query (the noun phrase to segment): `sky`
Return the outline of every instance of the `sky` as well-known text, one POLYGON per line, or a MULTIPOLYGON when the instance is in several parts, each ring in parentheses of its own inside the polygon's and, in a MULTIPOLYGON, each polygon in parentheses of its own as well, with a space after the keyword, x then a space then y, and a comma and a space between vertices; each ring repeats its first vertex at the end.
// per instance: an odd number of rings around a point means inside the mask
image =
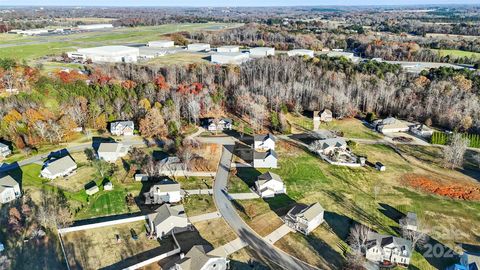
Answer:
POLYGON ((168 6, 255 6, 311 6, 334 5, 341 5, 345 6, 354 5, 409 5, 434 4, 480 4, 480 0, 178 0, 174 1, 168 0, 79 0, 0 0, 0 6, 80 6, 168 6))

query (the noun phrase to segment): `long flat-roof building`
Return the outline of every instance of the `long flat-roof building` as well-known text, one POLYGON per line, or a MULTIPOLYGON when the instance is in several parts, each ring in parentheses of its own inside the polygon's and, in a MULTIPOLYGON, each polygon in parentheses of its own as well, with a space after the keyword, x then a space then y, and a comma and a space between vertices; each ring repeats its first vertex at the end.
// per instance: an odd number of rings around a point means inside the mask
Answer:
POLYGON ((271 55, 275 55, 275 48, 267 47, 254 47, 256 48, 252 48, 248 51, 250 51, 250 56, 255 57, 263 57, 271 55))
POLYGON ((228 53, 235 52, 239 52, 239 46, 234 45, 231 45, 227 46, 222 46, 217 48, 217 52, 222 53, 228 53))
POLYGON ((234 52, 224 52, 222 53, 218 53, 211 55, 211 61, 212 63, 223 64, 240 64, 248 60, 249 59, 249 55, 248 53, 234 52))
POLYGON ((152 41, 147 43, 148 47, 161 48, 175 47, 174 46, 174 41, 168 40, 159 40, 157 41, 152 41))
POLYGON ((190 51, 198 52, 205 51, 210 51, 210 44, 204 43, 192 43, 187 45, 187 50, 190 51))
POLYGON ((87 25, 78 25, 77 28, 83 30, 94 30, 101 29, 112 28, 114 27, 113 24, 89 24, 87 25))
POLYGON ((84 61, 89 59, 93 62, 120 63, 122 62, 127 63, 132 63, 137 62, 137 58, 139 57, 139 48, 130 47, 126 46, 120 46, 105 46, 79 49, 75 52, 69 52, 67 57, 74 59, 80 59, 84 61))
POLYGON ((287 52, 287 55, 290 56, 303 56, 314 57, 314 52, 313 50, 303 49, 295 49, 287 52))

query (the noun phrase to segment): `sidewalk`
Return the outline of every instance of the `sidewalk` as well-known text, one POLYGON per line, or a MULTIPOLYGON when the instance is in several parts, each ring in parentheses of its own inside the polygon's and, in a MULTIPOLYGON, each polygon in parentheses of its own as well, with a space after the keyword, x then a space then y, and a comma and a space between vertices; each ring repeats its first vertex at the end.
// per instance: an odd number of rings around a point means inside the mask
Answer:
POLYGON ((221 217, 221 215, 217 210, 216 212, 208 213, 195 216, 191 217, 189 217, 189 219, 191 223, 204 221, 212 219, 219 218, 221 217))
POLYGON ((263 238, 267 241, 272 244, 276 242, 286 235, 290 232, 293 232, 293 229, 289 227, 285 224, 283 224, 283 225, 265 237, 263 238))

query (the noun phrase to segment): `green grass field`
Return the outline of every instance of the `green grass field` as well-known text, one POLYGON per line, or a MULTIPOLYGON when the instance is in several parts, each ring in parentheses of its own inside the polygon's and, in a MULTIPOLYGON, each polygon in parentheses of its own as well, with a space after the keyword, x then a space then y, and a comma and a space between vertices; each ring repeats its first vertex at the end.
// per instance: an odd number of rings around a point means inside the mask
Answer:
POLYGON ((69 51, 77 48, 101 46, 106 45, 119 45, 133 43, 145 43, 149 41, 160 39, 162 35, 182 31, 213 30, 239 26, 241 24, 217 23, 199 23, 197 24, 168 24, 156 26, 139 27, 131 28, 118 28, 102 31, 95 31, 68 35, 48 36, 20 37, 22 36, 7 34, 0 34, 0 43, 2 46, 0 49, 0 58, 7 57, 12 57, 18 59, 33 60, 40 57, 48 55, 59 55, 60 53, 69 51))
MULTIPOLYGON (((437 164, 427 163, 426 169, 418 162, 412 162, 404 159, 388 146, 382 145, 359 145, 355 152, 367 155, 370 162, 381 161, 387 166, 387 172, 379 172, 372 168, 352 168, 328 165, 316 157, 297 148, 281 144, 278 148, 279 160, 279 168, 270 170, 281 176, 286 184, 288 196, 266 200, 271 210, 282 214, 295 203, 307 203, 320 202, 328 213, 326 218, 330 234, 316 233, 314 238, 301 241, 313 247, 328 244, 332 250, 340 251, 337 247, 345 245, 344 240, 348 234, 348 227, 357 222, 367 224, 372 228, 382 233, 397 234, 394 229, 398 224, 391 216, 409 211, 416 212, 421 222, 431 229, 432 239, 453 248, 455 241, 479 244, 480 224, 480 202, 456 200, 412 190, 402 184, 402 176, 408 173, 414 173, 430 175, 434 173, 449 177, 460 177, 458 172, 450 172, 437 164), (452 229, 456 232, 455 239, 452 238, 452 229)), ((230 176, 229 192, 245 192, 260 172, 253 169, 238 168, 237 176, 230 176)), ((449 260, 428 261, 417 253, 413 259, 413 265, 420 269, 433 269, 437 267, 443 268, 453 261, 449 260)), ((260 216, 265 213, 255 213, 260 216)), ((284 245, 288 246, 289 239, 284 245)))
POLYGON ((442 56, 446 56, 448 55, 452 57, 458 58, 465 57, 469 57, 480 58, 480 53, 458 50, 448 49, 450 50, 433 50, 437 52, 442 56))

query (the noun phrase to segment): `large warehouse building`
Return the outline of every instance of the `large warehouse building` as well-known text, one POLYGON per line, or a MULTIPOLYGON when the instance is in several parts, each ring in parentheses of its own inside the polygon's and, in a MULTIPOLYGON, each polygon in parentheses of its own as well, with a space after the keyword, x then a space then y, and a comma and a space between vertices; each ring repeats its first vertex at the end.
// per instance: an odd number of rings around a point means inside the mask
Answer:
POLYGON ((211 61, 212 63, 221 64, 240 64, 248 60, 249 58, 249 54, 247 53, 233 52, 227 52, 223 53, 218 53, 211 55, 211 61))
POLYGON ((290 56, 303 56, 314 57, 314 52, 313 50, 301 49, 295 49, 287 52, 287 55, 290 56))
POLYGON ((160 40, 158 41, 154 41, 148 42, 148 47, 161 48, 165 48, 174 47, 174 41, 168 40, 160 40))
POLYGON ((77 28, 81 30, 96 30, 101 29, 112 28, 114 27, 113 24, 89 24, 87 25, 78 25, 77 28))
POLYGON ((67 57, 74 59, 79 59, 85 61, 89 59, 93 62, 122 63, 132 63, 137 62, 139 55, 139 48, 130 47, 124 46, 101 46, 103 47, 98 47, 79 49, 75 52, 69 52, 67 57))
POLYGON ((275 48, 265 47, 256 47, 250 49, 250 56, 255 57, 263 57, 271 55, 275 55, 275 48))
POLYGON ((210 51, 210 44, 202 43, 192 43, 187 45, 187 50, 190 51, 198 52, 205 51, 210 51))
POLYGON ((221 53, 238 52, 239 52, 239 46, 235 46, 233 45, 231 46, 222 46, 217 48, 217 52, 221 53))

